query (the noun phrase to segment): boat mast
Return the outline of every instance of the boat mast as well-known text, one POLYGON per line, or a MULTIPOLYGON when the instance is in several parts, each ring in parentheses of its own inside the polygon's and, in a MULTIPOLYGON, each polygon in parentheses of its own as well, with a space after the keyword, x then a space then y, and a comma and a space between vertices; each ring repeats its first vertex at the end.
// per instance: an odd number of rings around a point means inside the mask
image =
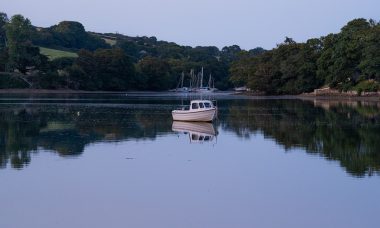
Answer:
POLYGON ((182 73, 181 84, 181 88, 183 88, 184 76, 185 76, 183 71, 182 73))
POLYGON ((194 73, 194 69, 191 69, 190 73, 191 81, 191 88, 194 88, 192 87, 196 88, 197 86, 197 78, 196 78, 194 73))
POLYGON ((203 79, 204 69, 202 66, 201 77, 200 84, 200 88, 204 87, 203 86, 203 79))
POLYGON ((197 88, 200 88, 201 76, 199 71, 196 77, 196 82, 197 88))
POLYGON ((175 91, 177 91, 179 88, 181 81, 179 80, 176 87, 175 91))

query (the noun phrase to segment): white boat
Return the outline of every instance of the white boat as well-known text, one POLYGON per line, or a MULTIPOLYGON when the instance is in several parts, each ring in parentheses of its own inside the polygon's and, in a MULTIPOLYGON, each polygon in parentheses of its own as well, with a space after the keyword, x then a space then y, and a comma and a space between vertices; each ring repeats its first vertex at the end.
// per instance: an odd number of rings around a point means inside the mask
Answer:
POLYGON ((212 101, 206 100, 194 100, 190 102, 190 106, 181 108, 182 109, 174 110, 173 109, 172 114, 173 120, 178 121, 183 121, 204 122, 211 122, 216 118, 217 114, 217 107, 215 106, 214 105, 212 101))
POLYGON ((205 87, 201 87, 197 89, 194 91, 201 93, 212 93, 216 91, 216 90, 215 88, 205 87))
POLYGON ((237 87, 233 89, 237 92, 244 92, 248 91, 248 88, 245 86, 241 86, 243 87, 237 87))
POLYGON ((217 134, 212 124, 211 123, 199 122, 188 122, 174 121, 172 126, 172 130, 175 132, 180 133, 184 133, 189 135, 190 143, 205 143, 212 142, 216 136, 217 134))

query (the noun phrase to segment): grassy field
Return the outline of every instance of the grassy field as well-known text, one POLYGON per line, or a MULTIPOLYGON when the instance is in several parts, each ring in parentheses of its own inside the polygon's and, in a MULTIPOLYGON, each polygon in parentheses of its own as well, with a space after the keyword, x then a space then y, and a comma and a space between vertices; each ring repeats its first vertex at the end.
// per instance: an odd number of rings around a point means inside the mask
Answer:
POLYGON ((57 59, 55 58, 68 57, 78 57, 77 53, 64 51, 53 49, 46 48, 42 47, 38 47, 40 48, 40 53, 47 56, 49 59, 50 60, 57 59))
POLYGON ((102 38, 106 43, 112 46, 114 46, 116 44, 116 40, 104 38, 102 38))

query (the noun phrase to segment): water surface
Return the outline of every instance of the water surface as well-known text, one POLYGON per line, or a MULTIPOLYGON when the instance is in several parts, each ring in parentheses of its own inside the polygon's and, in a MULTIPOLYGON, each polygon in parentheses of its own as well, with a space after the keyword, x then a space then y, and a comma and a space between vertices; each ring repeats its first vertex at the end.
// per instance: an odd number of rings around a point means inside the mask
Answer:
POLYGON ((348 101, 304 101, 292 99, 249 99, 242 97, 221 95, 211 98, 217 100, 219 108, 219 118, 214 124, 172 123, 170 112, 175 106, 188 103, 191 98, 184 96, 171 96, 163 94, 134 94, 41 95, 0 95, 0 227, 175 227, 377 227, 380 222, 378 214, 380 210, 380 102, 348 101))

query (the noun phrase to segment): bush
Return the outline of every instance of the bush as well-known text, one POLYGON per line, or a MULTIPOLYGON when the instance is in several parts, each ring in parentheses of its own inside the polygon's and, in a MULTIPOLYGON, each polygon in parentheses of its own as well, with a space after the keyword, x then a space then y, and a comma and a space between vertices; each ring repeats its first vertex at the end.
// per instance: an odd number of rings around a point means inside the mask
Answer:
POLYGON ((357 84, 354 88, 354 90, 358 91, 358 93, 367 92, 375 92, 379 91, 380 87, 380 84, 377 82, 373 80, 365 80, 367 81, 362 81, 357 84))
POLYGON ((18 76, 19 75, 8 73, 0 73, 0 89, 6 89, 25 88, 29 88, 29 85, 18 76))

